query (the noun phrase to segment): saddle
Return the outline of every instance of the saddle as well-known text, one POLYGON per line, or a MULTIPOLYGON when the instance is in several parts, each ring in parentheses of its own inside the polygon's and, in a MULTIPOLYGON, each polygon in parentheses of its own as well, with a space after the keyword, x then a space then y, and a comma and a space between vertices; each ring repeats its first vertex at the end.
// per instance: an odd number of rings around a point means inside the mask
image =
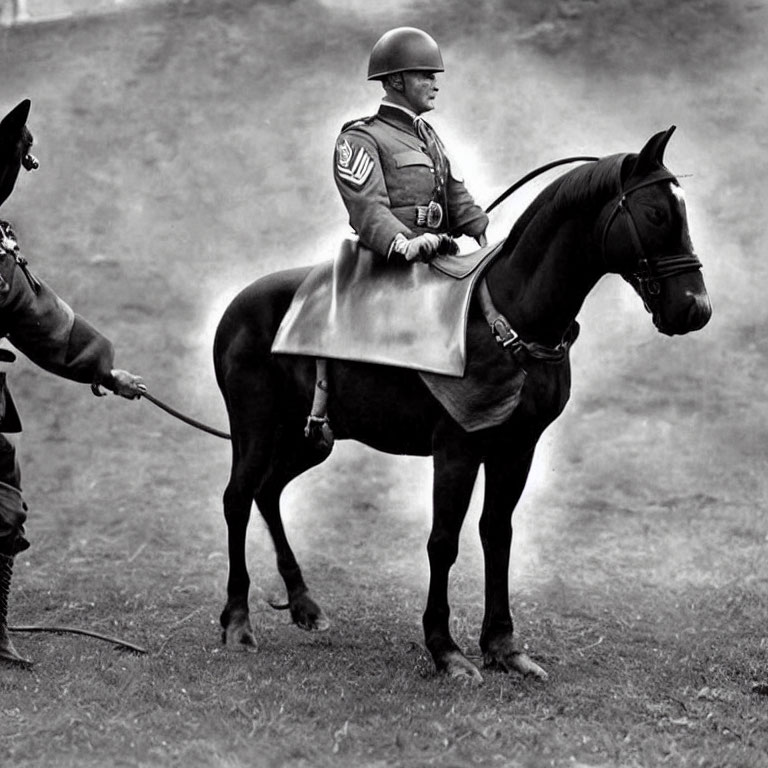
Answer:
MULTIPOLYGON (((428 264, 391 264, 353 240, 345 240, 336 261, 316 265, 299 288, 273 342, 272 352, 383 364, 416 370, 425 385, 455 421, 469 432, 498 425, 508 419, 518 405, 527 374, 515 357, 497 344, 479 310, 470 317, 470 304, 473 292, 484 271, 498 253, 502 244, 489 245, 471 254, 438 256, 428 264)), ((313 406, 325 412, 327 390, 313 406)))
POLYGON ((463 376, 466 365, 466 323, 473 289, 485 266, 492 260, 501 245, 488 246, 466 256, 439 256, 429 263, 387 263, 386 259, 351 239, 343 241, 337 259, 315 266, 298 290, 273 342, 272 352, 382 364, 455 377, 463 376))

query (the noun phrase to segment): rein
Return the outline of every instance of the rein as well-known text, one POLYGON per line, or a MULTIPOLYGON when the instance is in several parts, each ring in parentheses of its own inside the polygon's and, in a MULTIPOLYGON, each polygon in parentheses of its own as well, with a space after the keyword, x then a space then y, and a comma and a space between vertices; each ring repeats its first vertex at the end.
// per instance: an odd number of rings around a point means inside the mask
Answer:
MULTIPOLYGON (((504 348, 515 354, 523 351, 533 358, 549 362, 560 362, 565 358, 578 333, 578 324, 573 323, 557 346, 551 347, 535 342, 525 342, 513 328, 506 317, 497 309, 492 300, 485 277, 478 283, 478 298, 483 312, 497 342, 504 348)), ((597 162, 600 158, 592 156, 572 156, 550 162, 531 171, 516 181, 486 208, 484 212, 488 213, 525 184, 547 171, 559 166, 576 162, 597 162)))
POLYGON ((553 161, 539 167, 531 171, 516 181, 498 197, 485 209, 485 213, 489 213, 502 202, 521 187, 536 177, 553 168, 566 164, 583 161, 588 162, 596 162, 600 158, 592 156, 574 156, 553 161))

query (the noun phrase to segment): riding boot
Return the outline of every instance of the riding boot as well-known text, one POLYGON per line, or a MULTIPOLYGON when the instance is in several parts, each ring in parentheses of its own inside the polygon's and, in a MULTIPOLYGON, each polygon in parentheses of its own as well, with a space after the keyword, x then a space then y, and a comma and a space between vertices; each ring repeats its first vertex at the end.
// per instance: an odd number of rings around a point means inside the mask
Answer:
POLYGON ((329 392, 327 365, 327 361, 323 359, 316 359, 316 381, 311 411, 308 417, 304 432, 306 437, 311 440, 313 444, 321 450, 330 452, 334 443, 334 436, 327 415, 329 392))
POLYGON ((0 553, 0 660, 22 665, 29 666, 32 662, 19 654, 10 640, 7 624, 8 598, 12 574, 13 562, 13 557, 0 553))

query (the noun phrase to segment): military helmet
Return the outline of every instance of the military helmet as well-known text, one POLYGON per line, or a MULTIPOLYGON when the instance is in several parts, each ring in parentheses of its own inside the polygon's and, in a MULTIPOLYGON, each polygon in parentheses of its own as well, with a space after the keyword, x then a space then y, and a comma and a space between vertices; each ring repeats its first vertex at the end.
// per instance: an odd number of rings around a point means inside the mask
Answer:
POLYGON ((370 55, 367 80, 383 79, 387 75, 403 71, 416 70, 434 72, 445 71, 440 51, 436 42, 430 35, 419 29, 412 27, 398 27, 385 32, 374 46, 370 55))

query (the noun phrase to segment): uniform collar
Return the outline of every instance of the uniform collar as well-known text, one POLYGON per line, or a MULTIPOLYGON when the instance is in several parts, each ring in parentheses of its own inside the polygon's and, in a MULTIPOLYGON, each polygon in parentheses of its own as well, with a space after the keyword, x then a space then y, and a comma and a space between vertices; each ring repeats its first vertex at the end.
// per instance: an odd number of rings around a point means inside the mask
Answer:
POLYGON ((401 128, 415 134, 414 120, 418 117, 413 111, 406 108, 386 101, 381 102, 377 115, 385 122, 391 125, 401 128))

